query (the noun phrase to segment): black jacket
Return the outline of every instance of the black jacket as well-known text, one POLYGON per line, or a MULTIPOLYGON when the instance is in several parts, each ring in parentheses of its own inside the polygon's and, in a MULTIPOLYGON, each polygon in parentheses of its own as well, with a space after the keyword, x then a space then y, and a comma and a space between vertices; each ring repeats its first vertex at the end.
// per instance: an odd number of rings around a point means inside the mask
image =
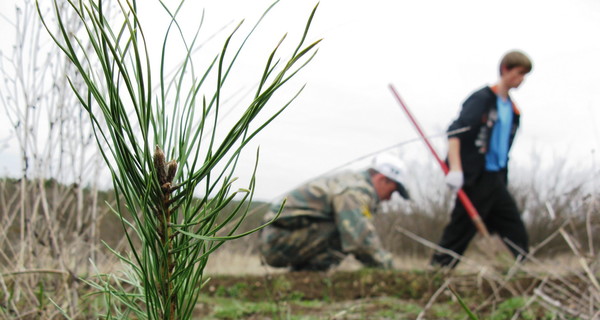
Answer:
MULTIPOLYGON (((471 185, 485 170, 485 157, 490 141, 492 130, 497 120, 497 101, 496 88, 487 86, 475 92, 465 100, 458 118, 451 124, 448 130, 450 132, 461 128, 470 127, 467 131, 454 134, 449 134, 449 137, 456 137, 460 139, 460 153, 465 181, 465 186, 471 185)), ((514 115, 509 142, 509 151, 512 144, 520 122, 520 113, 514 103, 510 100, 513 106, 514 115)), ((504 175, 507 173, 505 168, 504 175)))

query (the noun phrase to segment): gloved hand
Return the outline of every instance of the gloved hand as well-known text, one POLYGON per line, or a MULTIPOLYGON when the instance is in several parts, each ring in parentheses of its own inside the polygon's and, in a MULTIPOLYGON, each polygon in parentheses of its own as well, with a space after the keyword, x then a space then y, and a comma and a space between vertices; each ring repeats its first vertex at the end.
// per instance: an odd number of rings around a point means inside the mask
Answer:
POLYGON ((448 187, 454 192, 456 192, 463 186, 464 180, 463 172, 461 171, 449 171, 445 178, 445 181, 448 187))

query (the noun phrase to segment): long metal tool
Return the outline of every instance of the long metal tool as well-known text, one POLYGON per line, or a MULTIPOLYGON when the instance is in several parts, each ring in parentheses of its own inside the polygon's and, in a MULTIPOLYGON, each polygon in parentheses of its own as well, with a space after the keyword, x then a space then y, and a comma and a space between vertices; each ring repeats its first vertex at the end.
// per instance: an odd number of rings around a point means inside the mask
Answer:
MULTIPOLYGON (((389 87, 400 105, 401 106, 419 134, 441 167, 444 173, 447 174, 449 169, 445 162, 441 159, 431 144, 418 123, 405 104, 392 84, 390 84, 389 87)), ((480 216, 465 192, 459 188, 457 196, 463 205, 479 233, 485 237, 489 237, 490 235, 488 230, 480 216)))

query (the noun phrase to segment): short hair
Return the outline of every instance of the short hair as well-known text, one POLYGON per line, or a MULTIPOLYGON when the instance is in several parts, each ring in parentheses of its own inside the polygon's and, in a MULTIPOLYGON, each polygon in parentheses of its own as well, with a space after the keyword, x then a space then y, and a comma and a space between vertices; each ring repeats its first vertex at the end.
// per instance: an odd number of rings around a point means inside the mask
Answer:
POLYGON ((499 71, 502 76, 502 68, 505 67, 508 71, 516 67, 524 67, 528 74, 532 69, 533 65, 531 60, 526 54, 522 52, 517 50, 513 50, 505 54, 500 63, 499 71))

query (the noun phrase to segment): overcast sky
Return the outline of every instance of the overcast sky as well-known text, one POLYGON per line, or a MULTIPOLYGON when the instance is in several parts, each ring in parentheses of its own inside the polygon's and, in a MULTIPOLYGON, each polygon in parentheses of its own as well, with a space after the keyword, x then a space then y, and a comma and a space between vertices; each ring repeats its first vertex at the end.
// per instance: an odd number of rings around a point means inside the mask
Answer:
MULTIPOLYGON (((316 57, 273 102, 281 102, 303 83, 307 83, 304 92, 277 120, 258 136, 248 153, 248 160, 241 166, 240 178, 245 179, 247 169, 252 167, 253 150, 260 144, 261 154, 258 173, 257 198, 270 200, 308 179, 322 174, 370 153, 418 137, 387 87, 393 83, 428 134, 442 133, 457 114, 464 99, 473 91, 497 80, 499 58, 508 50, 521 49, 533 59, 533 71, 512 95, 522 112, 522 126, 511 154, 511 166, 531 166, 532 150, 543 155, 546 166, 565 158, 572 166, 598 168, 599 156, 592 153, 600 147, 600 4, 598 0, 522 0, 484 1, 478 0, 374 1, 321 0, 308 39, 323 39, 316 57)), ((252 62, 241 62, 238 73, 257 76, 237 79, 238 88, 251 88, 271 49, 286 30, 290 33, 286 43, 294 44, 304 27, 305 22, 316 1, 282 0, 264 21, 246 55, 252 62)), ((183 19, 193 25, 198 23, 202 8, 206 9, 206 25, 201 39, 207 39, 224 25, 229 30, 244 17, 249 28, 272 2, 263 0, 213 0, 209 1, 188 1, 183 19)), ((432 160, 421 143, 413 143, 391 151, 408 159, 432 160)), ((10 148, 0 149, 0 173, 13 172, 17 151, 10 148)), ((137 2, 148 21, 156 21, 157 10, 143 7, 150 0, 137 2)), ((2 20, 3 51, 12 39, 8 24, 2 20)), ((0 10, 10 19, 11 1, 1 0, 0 10)), ((446 147, 444 138, 434 138, 435 145, 442 154, 446 147)), ((150 23, 148 30, 159 32, 160 23, 150 23)), ((367 159, 352 165, 356 167, 368 163, 367 159)), ((223 43, 214 41, 215 49, 223 43)), ((232 95, 237 91, 235 86, 230 89, 232 95)))

